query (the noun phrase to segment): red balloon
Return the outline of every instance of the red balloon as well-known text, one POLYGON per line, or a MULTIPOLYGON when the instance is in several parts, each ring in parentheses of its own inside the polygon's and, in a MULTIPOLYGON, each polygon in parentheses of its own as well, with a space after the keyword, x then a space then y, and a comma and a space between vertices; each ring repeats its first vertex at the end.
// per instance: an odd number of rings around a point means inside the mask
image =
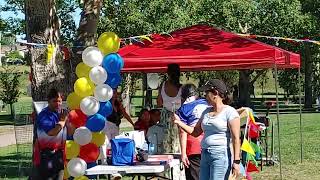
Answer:
POLYGON ((99 150, 98 146, 92 143, 90 143, 86 145, 80 147, 80 150, 79 157, 85 161, 86 162, 94 162, 98 159, 100 151, 99 150))
POLYGON ((83 126, 85 126, 87 120, 87 116, 79 109, 75 109, 77 110, 73 110, 69 112, 69 116, 68 117, 70 122, 77 128, 83 126))

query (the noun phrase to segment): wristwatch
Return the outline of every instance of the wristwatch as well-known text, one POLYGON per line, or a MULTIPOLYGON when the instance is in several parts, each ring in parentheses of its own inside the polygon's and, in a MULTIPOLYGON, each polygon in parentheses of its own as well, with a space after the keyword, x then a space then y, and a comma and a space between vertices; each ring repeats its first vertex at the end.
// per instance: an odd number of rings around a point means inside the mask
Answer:
POLYGON ((240 164, 240 160, 233 160, 233 163, 238 164, 240 164))

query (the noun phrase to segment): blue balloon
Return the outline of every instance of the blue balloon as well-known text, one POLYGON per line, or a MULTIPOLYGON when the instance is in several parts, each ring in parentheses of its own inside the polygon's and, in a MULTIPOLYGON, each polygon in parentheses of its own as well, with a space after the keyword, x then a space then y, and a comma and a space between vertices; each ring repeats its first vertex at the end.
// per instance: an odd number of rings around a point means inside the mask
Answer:
POLYGON ((95 114, 95 115, 89 117, 86 123, 86 127, 91 131, 93 132, 97 132, 101 131, 104 128, 105 124, 106 118, 99 114, 95 114))
POLYGON ((108 84, 111 88, 116 89, 120 84, 122 80, 122 78, 120 74, 118 73, 108 73, 108 77, 105 83, 106 84, 108 84))
POLYGON ((122 57, 118 54, 116 53, 112 53, 104 57, 102 64, 102 67, 109 73, 119 73, 124 64, 122 57))
POLYGON ((103 117, 107 117, 112 114, 112 105, 110 101, 106 101, 108 102, 100 102, 100 108, 98 112, 98 114, 102 115, 103 117))
MULTIPOLYGON (((97 163, 95 162, 90 162, 92 163, 87 163, 87 169, 97 166, 97 163)), ((86 176, 90 179, 95 179, 98 177, 95 175, 88 175, 86 176)))

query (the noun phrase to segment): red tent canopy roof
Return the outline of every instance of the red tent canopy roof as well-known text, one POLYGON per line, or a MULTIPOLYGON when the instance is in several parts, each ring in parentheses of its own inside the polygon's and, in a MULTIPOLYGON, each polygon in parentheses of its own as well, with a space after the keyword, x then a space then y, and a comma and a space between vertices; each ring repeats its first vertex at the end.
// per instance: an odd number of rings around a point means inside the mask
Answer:
POLYGON ((300 68, 300 55, 250 39, 246 38, 205 25, 197 25, 182 29, 171 32, 171 37, 168 35, 162 35, 156 34, 152 35, 152 43, 144 40, 144 44, 140 43, 125 46, 119 50, 119 54, 123 57, 125 65, 123 71, 126 72, 165 72, 168 64, 172 63, 176 63, 180 65, 182 71, 218 70, 239 69, 255 69, 272 68, 276 66, 279 68, 300 68))

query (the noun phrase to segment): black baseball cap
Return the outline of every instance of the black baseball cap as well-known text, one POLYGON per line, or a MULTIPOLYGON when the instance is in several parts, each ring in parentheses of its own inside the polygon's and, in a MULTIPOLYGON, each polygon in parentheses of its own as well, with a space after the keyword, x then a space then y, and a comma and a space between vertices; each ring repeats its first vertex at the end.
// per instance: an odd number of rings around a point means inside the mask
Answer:
POLYGON ((217 79, 212 79, 214 80, 210 80, 205 83, 206 84, 202 86, 197 90, 202 91, 203 91, 206 92, 204 91, 216 90, 220 93, 222 94, 226 94, 228 91, 226 84, 221 80, 217 79))

